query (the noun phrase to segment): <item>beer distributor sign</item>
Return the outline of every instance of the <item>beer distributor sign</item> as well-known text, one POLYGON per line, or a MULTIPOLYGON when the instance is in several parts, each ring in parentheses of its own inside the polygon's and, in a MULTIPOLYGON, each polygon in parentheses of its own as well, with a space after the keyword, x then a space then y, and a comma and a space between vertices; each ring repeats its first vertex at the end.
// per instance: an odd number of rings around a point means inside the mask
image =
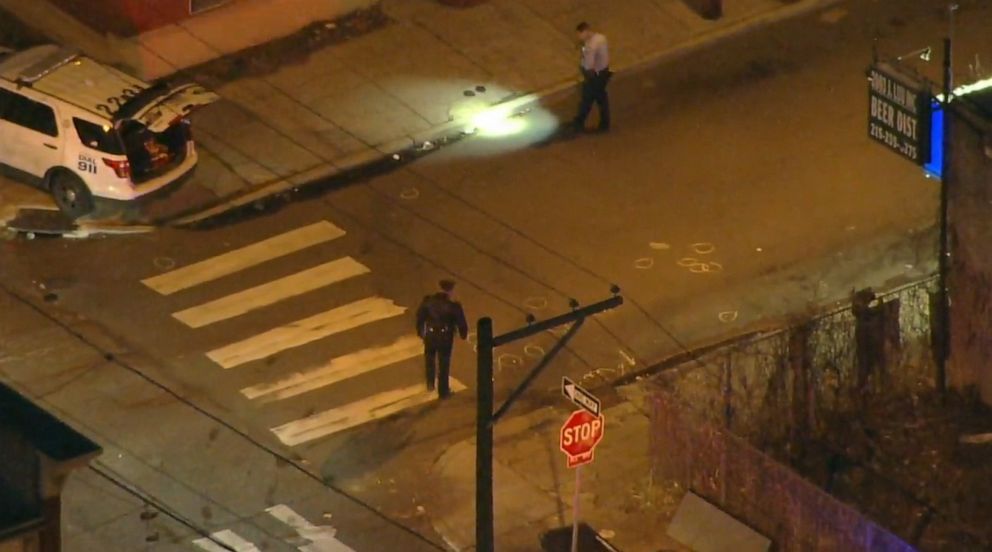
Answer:
POLYGON ((928 162, 930 157, 929 126, 931 116, 930 95, 923 86, 913 84, 911 80, 884 66, 874 66, 869 69, 869 112, 868 129, 870 137, 917 164, 922 165, 928 162))

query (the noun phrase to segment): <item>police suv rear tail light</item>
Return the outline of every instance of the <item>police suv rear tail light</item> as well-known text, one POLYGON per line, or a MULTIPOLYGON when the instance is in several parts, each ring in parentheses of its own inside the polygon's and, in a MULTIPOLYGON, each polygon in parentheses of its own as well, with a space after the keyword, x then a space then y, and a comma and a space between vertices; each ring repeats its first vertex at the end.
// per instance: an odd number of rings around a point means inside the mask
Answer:
POLYGON ((116 175, 120 178, 130 178, 131 175, 130 164, 128 160, 118 160, 103 158, 104 164, 113 169, 116 175))

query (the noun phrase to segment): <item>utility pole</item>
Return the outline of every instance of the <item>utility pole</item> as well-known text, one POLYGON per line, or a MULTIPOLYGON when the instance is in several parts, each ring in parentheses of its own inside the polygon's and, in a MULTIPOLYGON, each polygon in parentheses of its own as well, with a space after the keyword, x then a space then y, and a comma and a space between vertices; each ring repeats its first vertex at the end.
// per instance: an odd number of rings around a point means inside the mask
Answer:
POLYGON ((613 297, 581 308, 574 299, 570 300, 571 311, 537 323, 532 315, 527 316, 528 325, 495 337, 491 318, 485 317, 477 321, 477 362, 478 376, 476 474, 476 552, 494 552, 493 452, 493 427, 530 384, 575 335, 587 317, 619 306, 624 302, 616 285, 610 287, 613 297), (568 330, 542 358, 532 370, 512 392, 503 405, 494 413, 493 353, 495 348, 557 327, 571 322, 568 330))
POLYGON ((942 397, 946 390, 947 362, 950 355, 951 332, 950 299, 948 279, 950 268, 949 217, 949 190, 953 177, 950 160, 953 149, 951 135, 952 118, 950 112, 953 88, 952 42, 954 23, 954 13, 959 6, 953 3, 948 6, 948 33, 943 42, 943 75, 941 108, 943 112, 942 155, 940 188, 938 283, 938 328, 940 349, 937 356, 937 389, 942 397))
POLYGON ((491 318, 483 317, 477 323, 477 402, 476 463, 476 551, 481 552, 494 552, 494 522, 493 477, 493 431, 491 423, 494 399, 493 370, 493 351, 494 347, 493 324, 491 318))

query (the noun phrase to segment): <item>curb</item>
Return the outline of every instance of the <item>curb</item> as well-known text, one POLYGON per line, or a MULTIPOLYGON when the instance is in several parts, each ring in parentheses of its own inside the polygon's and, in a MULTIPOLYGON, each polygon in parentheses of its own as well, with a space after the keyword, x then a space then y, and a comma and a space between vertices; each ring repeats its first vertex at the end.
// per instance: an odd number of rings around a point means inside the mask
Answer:
MULTIPOLYGON (((307 185, 333 177, 356 171, 408 151, 418 144, 446 140, 463 135, 464 122, 450 121, 414 135, 392 140, 386 143, 364 149, 341 158, 325 162, 296 174, 264 184, 208 206, 200 210, 163 222, 161 226, 183 226, 196 223, 266 198, 290 191, 294 191, 307 185)), ((502 107, 503 104, 497 103, 492 107, 502 107)))
MULTIPOLYGON (((255 187, 194 212, 163 222, 162 226, 182 226, 200 222, 239 207, 325 179, 362 168, 406 152, 420 144, 446 140, 465 135, 466 122, 453 120, 413 135, 399 138, 361 151, 341 159, 327 162, 297 174, 255 187)), ((634 73, 648 69, 664 61, 690 53, 717 42, 784 20, 800 16, 841 2, 841 0, 800 0, 778 8, 774 8, 695 36, 684 42, 662 51, 652 53, 617 68, 616 73, 634 73)), ((526 93, 494 103, 489 109, 516 111, 546 99, 556 98, 580 85, 580 79, 576 77, 563 80, 532 93, 526 93)))
POLYGON ((58 208, 52 205, 25 203, 15 205, 0 211, 0 230, 15 235, 25 235, 29 239, 33 239, 37 236, 56 236, 79 239, 102 235, 130 235, 148 233, 155 231, 157 227, 151 225, 125 224, 111 220, 95 221, 81 219, 77 220, 63 219, 64 226, 57 225, 47 226, 43 223, 17 223, 20 217, 30 211, 52 213, 59 213, 58 208))

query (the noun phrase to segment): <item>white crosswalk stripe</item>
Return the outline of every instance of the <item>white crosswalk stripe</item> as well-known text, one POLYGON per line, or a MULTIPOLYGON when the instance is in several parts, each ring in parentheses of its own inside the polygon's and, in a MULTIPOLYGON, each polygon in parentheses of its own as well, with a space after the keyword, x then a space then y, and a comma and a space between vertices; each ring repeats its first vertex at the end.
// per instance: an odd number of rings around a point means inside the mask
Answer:
POLYGON ((389 345, 365 349, 334 358, 318 368, 306 371, 298 372, 277 381, 259 384, 241 390, 242 394, 249 399, 260 399, 265 402, 289 398, 409 359, 420 355, 423 350, 423 345, 419 337, 412 335, 399 338, 389 345))
MULTIPOLYGON (((339 306, 250 335, 232 336, 233 341, 205 352, 206 357, 225 370, 253 363, 366 325, 378 323, 404 314, 408 309, 381 295, 335 302, 339 306)), ((171 314, 174 319, 194 330, 251 314, 259 314, 285 301, 327 289, 335 290, 334 285, 371 273, 371 269, 349 255, 330 260, 322 260, 308 268, 192 305, 185 305, 171 314)), ((423 344, 416 335, 400 335, 371 344, 356 343, 354 349, 311 366, 259 382, 239 390, 241 395, 258 406, 325 389, 363 375, 388 370, 423 353, 423 344)), ((329 221, 320 221, 142 280, 144 285, 164 296, 200 286, 343 236, 346 232, 329 221)), ((287 446, 301 445, 433 401, 437 396, 420 384, 384 390, 370 396, 359 397, 338 407, 279 424, 270 429, 287 446)), ((255 546, 230 531, 219 531, 210 539, 198 539, 194 544, 207 551, 223 550, 216 542, 247 552, 256 550, 255 546)), ((269 512, 300 531, 313 531, 313 526, 292 525, 303 518, 289 516, 289 508, 278 508, 269 512)), ((339 544, 338 548, 314 544, 315 548, 299 548, 315 552, 352 550, 339 544)), ((452 377, 450 385, 453 392, 463 391, 466 387, 452 377)))
POLYGON ((167 295, 232 274, 267 261, 343 236, 346 232, 327 221, 320 221, 217 256, 141 281, 147 286, 163 295, 167 295))
POLYGON ((372 322, 396 316, 405 312, 407 308, 396 305, 393 301, 379 297, 370 297, 311 316, 211 351, 206 354, 212 360, 226 369, 240 365, 250 361, 262 359, 292 348, 372 322))
MULTIPOLYGON (((272 428, 273 433, 286 445, 295 446, 391 415, 411 407, 435 400, 437 394, 426 390, 422 383, 404 388, 387 391, 348 404, 341 407, 324 411, 272 428)), ((464 391, 465 386, 455 379, 451 377, 450 384, 452 392, 464 391)))
POLYGON ((244 314, 253 310, 260 308, 369 272, 368 268, 350 257, 344 257, 225 297, 175 313, 172 316, 192 327, 196 328, 244 314))
MULTIPOLYGON (((330 526, 317 526, 312 523, 285 504, 279 504, 266 509, 269 515, 297 533, 295 537, 286 538, 286 543, 291 543, 301 552, 357 552, 337 539, 337 530, 330 526), (295 542, 301 539, 308 541, 305 545, 295 542)), ((235 552, 261 552, 258 547, 230 530, 225 529, 211 534, 209 538, 205 537, 191 541, 194 546, 208 552, 231 552, 232 548, 235 552)))
POLYGON ((193 541, 192 544, 208 552, 231 552, 232 549, 237 552, 260 552, 260 550, 252 543, 244 539, 232 531, 228 530, 223 530, 211 534, 211 538, 204 537, 193 541), (226 548, 219 543, 228 546, 226 548))
POLYGON ((280 504, 269 508, 265 510, 273 517, 297 531, 298 535, 311 541, 311 543, 297 548, 302 552, 356 552, 336 538, 336 530, 329 526, 316 526, 285 505, 280 504))

